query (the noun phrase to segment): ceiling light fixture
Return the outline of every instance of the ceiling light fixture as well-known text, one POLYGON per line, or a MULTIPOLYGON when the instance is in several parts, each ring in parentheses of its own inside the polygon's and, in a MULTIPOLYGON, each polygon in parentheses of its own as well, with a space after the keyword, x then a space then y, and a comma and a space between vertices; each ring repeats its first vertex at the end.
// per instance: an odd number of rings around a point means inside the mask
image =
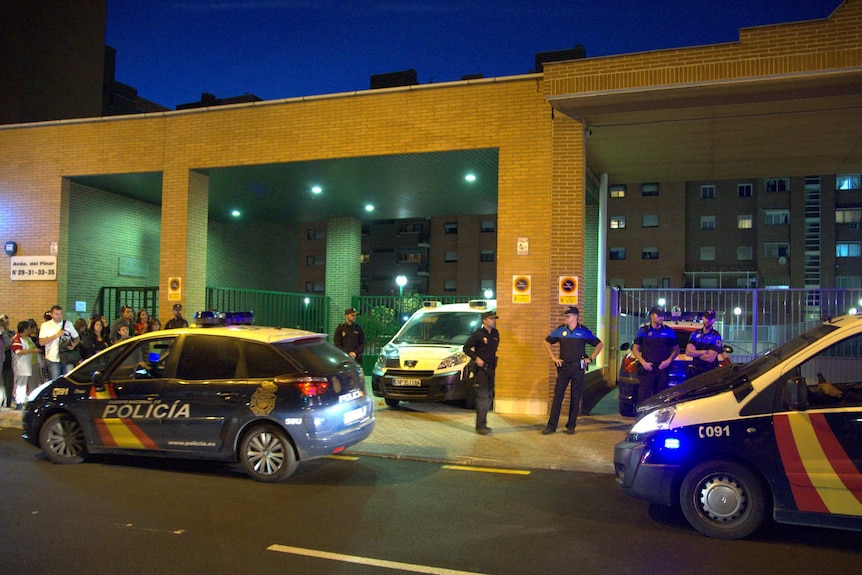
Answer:
POLYGON ((236 218, 238 218, 241 214, 242 213, 238 210, 235 209, 231 211, 231 215, 236 218))
POLYGON ((471 183, 475 181, 477 179, 476 178, 475 174, 471 173, 468 173, 465 177, 465 179, 466 181, 471 183))
POLYGON ((373 205, 369 204, 368 203, 365 207, 365 211, 368 212, 373 212, 375 208, 374 207, 373 205))
POLYGON ((323 187, 316 185, 312 187, 311 190, 313 194, 318 194, 322 193, 322 188, 323 187))

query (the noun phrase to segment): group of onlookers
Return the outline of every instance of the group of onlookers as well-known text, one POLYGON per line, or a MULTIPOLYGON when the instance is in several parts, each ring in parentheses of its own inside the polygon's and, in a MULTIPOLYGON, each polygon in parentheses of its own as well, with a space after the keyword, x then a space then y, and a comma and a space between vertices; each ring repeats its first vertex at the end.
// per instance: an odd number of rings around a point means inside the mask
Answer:
MULTIPOLYGON (((54 305, 44 315, 44 322, 40 325, 33 319, 18 322, 16 331, 10 329, 8 316, 0 313, 0 354, 3 358, 3 383, 0 387, 0 407, 22 408, 28 393, 42 383, 69 372, 79 363, 115 343, 133 336, 163 329, 158 318, 150 318, 147 310, 141 308, 133 322, 133 309, 126 305, 122 306, 119 317, 109 327, 107 319, 96 312, 90 315, 89 322, 79 317, 74 323, 64 319, 62 306, 54 305)), ((188 327, 188 323, 182 316, 182 305, 176 303, 173 307, 174 317, 167 323, 166 328, 188 327)))

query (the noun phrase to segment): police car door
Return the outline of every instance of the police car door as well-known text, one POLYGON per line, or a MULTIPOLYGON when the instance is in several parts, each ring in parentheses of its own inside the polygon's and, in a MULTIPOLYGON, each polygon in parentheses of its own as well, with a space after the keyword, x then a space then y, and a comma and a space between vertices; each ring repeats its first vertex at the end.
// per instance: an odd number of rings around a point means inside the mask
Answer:
POLYGON ((171 406, 164 403, 162 393, 165 383, 164 373, 165 365, 176 337, 167 336, 160 338, 129 342, 120 353, 116 362, 98 376, 91 387, 87 398, 78 403, 85 406, 92 426, 91 441, 96 445, 111 449, 160 450, 162 445, 161 421, 171 415, 171 406))
POLYGON ((862 333, 845 339, 805 359, 782 376, 785 387, 793 378, 799 385, 804 377, 805 389, 798 385, 800 392, 795 409, 787 409, 787 399, 773 418, 776 440, 784 472, 789 483, 789 493, 776 493, 776 515, 786 514, 790 520, 797 512, 857 516, 857 528, 862 528, 862 423, 862 333))
POLYGON ((239 339, 208 334, 202 329, 200 333, 186 334, 181 344, 175 377, 166 384, 165 396, 169 401, 178 405, 180 410, 178 417, 166 418, 163 423, 166 449, 178 451, 220 452, 225 444, 225 425, 247 405, 251 392, 250 385, 236 377, 239 358, 239 339))

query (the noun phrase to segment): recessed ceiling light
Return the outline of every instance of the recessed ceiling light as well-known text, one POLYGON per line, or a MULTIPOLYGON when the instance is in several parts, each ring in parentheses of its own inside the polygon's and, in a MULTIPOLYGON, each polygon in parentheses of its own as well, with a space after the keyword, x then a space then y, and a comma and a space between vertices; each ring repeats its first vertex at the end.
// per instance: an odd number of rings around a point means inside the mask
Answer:
POLYGON ((317 194, 323 193, 322 192, 322 187, 316 185, 311 188, 312 193, 317 194))
POLYGON ((469 173, 465 176, 465 180, 468 182, 473 182, 477 179, 476 178, 475 174, 469 173))
POLYGON ((373 205, 369 204, 368 203, 365 207, 365 211, 368 212, 373 212, 375 208, 374 207, 373 205))
POLYGON ((237 216, 238 218, 241 214, 242 213, 238 210, 232 210, 231 215, 236 218, 237 216))

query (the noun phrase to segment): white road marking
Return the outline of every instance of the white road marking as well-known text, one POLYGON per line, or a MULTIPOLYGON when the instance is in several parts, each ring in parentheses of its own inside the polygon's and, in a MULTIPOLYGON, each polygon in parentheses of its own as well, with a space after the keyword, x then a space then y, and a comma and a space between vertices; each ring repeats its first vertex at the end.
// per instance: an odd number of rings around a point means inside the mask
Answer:
POLYGON ((378 567, 434 575, 484 575, 477 572, 457 570, 376 559, 309 549, 273 544, 266 550, 305 556, 378 567))
POLYGON ((176 535, 180 535, 184 533, 184 529, 172 530, 174 531, 158 529, 141 527, 137 527, 130 523, 125 524, 114 524, 115 526, 132 529, 140 531, 171 534, 176 535))

